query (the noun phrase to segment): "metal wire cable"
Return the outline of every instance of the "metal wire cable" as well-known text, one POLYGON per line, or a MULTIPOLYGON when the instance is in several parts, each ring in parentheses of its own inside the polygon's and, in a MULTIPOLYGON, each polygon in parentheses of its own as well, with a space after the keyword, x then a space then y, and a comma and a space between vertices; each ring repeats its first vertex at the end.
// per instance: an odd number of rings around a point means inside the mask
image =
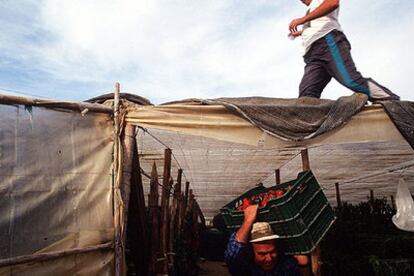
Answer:
MULTIPOLYGON (((139 126, 137 127, 142 130, 149 135, 156 141, 165 147, 169 149, 171 148, 169 146, 154 135, 149 132, 146 128, 139 126)), ((179 168, 180 169, 182 170, 182 174, 186 182, 188 182, 188 179, 181 165, 173 152, 171 150, 172 156, 176 162, 179 168)), ((151 179, 151 177, 146 173, 145 173, 141 167, 141 172, 144 172, 144 175, 148 178, 151 179)), ((165 188, 164 185, 158 182, 157 184, 162 187, 165 188)), ((173 195, 173 192, 170 191, 170 195, 173 195)))

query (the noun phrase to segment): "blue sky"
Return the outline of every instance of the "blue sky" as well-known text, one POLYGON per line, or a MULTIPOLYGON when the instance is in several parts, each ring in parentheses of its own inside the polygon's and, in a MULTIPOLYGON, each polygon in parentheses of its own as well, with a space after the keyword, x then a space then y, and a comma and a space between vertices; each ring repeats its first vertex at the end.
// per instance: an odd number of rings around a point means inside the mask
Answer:
MULTIPOLYGON (((295 98, 303 71, 302 49, 299 40, 291 41, 287 38, 287 25, 291 20, 304 14, 307 8, 298 0, 258 0, 252 1, 234 0, 120 0, 116 1, 100 0, 0 0, 0 89, 5 93, 16 91, 39 97, 70 100, 81 100, 112 91, 115 82, 119 81, 123 92, 135 93, 148 98, 155 103, 187 98, 206 98, 240 96, 264 96, 282 98, 295 98)), ((388 0, 341 0, 340 22, 352 45, 352 54, 358 69, 364 76, 371 77, 392 90, 406 100, 414 100, 411 90, 414 59, 414 5, 412 1, 388 0)), ((353 93, 339 85, 333 79, 322 96, 332 99, 353 93)))

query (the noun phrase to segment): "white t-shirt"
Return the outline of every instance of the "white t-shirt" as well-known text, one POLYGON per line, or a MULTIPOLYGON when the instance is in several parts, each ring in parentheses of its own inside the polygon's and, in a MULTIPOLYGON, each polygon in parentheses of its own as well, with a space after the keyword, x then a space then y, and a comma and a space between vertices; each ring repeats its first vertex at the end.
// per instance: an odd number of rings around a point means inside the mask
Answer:
MULTIPOLYGON (((318 18, 304 24, 302 31, 302 44, 304 48, 304 55, 309 50, 312 43, 321 38, 333 30, 337 30, 342 31, 342 29, 338 21, 339 7, 325 16, 318 18)), ((324 0, 312 0, 311 4, 310 2, 308 13, 314 10, 324 2, 324 0)))

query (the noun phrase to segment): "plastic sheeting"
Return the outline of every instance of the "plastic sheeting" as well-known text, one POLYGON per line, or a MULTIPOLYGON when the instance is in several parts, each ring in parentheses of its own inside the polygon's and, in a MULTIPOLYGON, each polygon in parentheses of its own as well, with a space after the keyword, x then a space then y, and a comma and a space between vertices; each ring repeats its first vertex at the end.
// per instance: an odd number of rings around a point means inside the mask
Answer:
MULTIPOLYGON (((299 142, 282 140, 266 133, 238 115, 219 105, 208 105, 175 103, 159 106, 130 107, 126 117, 127 122, 143 127, 148 133, 140 130, 137 140, 142 167, 149 175, 154 161, 157 165, 160 179, 162 178, 163 150, 167 147, 171 148, 174 155, 173 162, 173 174, 180 166, 184 171, 184 179, 190 182, 202 210, 207 219, 211 219, 222 206, 243 192, 262 182, 267 186, 275 185, 274 170, 280 168, 282 181, 294 179, 301 168, 300 150, 305 147, 309 149, 311 167, 329 200, 335 204, 335 182, 342 182, 413 160, 414 152, 399 132, 381 105, 368 106, 354 116, 344 125, 315 138, 299 142)), ((340 185, 342 200, 354 203, 366 200, 371 188, 378 197, 393 195, 396 187, 395 172, 340 185)), ((414 166, 405 172, 407 179, 414 180, 414 166)), ((145 178, 144 188, 148 191, 149 180, 145 178)))
POLYGON ((397 213, 393 216, 392 221, 398 228, 402 230, 414 232, 414 201, 407 185, 404 180, 405 179, 400 178, 398 186, 397 191, 395 202, 397 209, 397 213))
POLYGON ((143 127, 175 131, 225 141, 250 145, 267 148, 317 145, 339 143, 347 143, 371 141, 405 141, 381 106, 374 106, 366 107, 359 113, 352 117, 346 125, 333 130, 316 138, 303 141, 286 141, 268 134, 248 121, 236 114, 228 110, 223 105, 192 105, 175 104, 171 105, 134 107, 129 109, 126 118, 127 122, 143 127))
MULTIPOLYGON (((111 118, 107 115, 89 112, 84 116, 77 112, 62 110, 56 110, 26 106, 0 105, 0 198, 0 259, 4 259, 37 253, 51 252, 97 245, 113 240, 112 187, 112 172, 113 130, 111 118)), ((56 275, 111 275, 113 270, 113 251, 102 251, 70 256, 51 261, 0 268, 0 275, 56 275)))

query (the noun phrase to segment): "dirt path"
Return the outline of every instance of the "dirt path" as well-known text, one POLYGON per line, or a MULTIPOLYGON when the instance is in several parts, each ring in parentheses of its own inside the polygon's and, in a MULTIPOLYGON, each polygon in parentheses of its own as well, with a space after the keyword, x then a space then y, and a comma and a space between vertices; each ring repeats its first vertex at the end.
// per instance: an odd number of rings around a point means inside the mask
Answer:
POLYGON ((224 262, 217 262, 209 261, 205 260, 207 261, 200 261, 199 265, 200 269, 199 275, 203 275, 205 276, 209 275, 214 276, 230 276, 230 275, 224 262))

